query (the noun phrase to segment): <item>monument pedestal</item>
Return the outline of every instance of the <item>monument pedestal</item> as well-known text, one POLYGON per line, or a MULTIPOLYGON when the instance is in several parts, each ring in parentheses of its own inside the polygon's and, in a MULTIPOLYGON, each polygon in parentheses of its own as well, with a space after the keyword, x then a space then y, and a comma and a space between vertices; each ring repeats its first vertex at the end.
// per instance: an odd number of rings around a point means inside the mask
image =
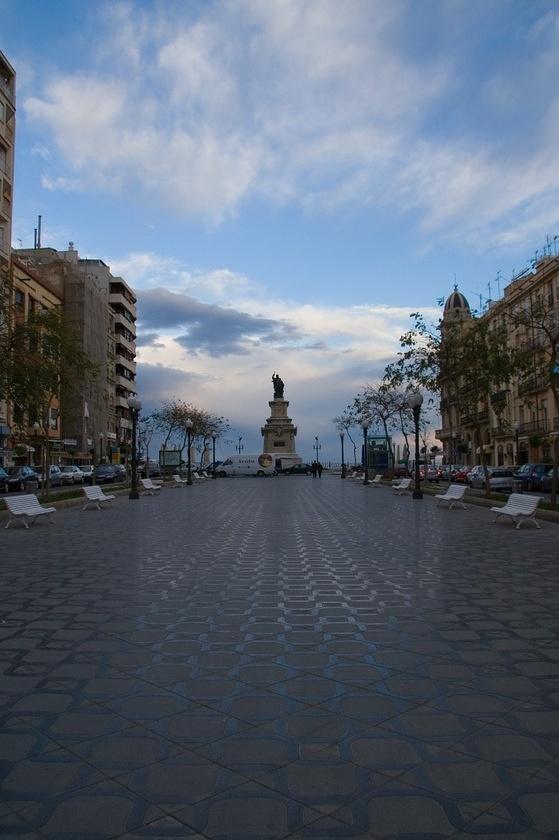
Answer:
POLYGON ((297 433, 297 429, 293 424, 287 413, 289 402, 278 397, 269 402, 271 412, 270 416, 267 420, 265 426, 261 428, 261 433, 263 437, 263 452, 275 454, 279 455, 284 454, 296 454, 295 437, 297 433))

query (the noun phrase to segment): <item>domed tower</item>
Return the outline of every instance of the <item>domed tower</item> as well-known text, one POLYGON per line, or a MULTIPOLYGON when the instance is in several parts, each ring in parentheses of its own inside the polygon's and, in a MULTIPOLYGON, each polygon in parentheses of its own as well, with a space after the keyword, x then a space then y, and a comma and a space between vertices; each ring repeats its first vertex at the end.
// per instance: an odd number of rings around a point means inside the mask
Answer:
MULTIPOLYGON (((441 368, 440 375, 440 408, 442 427, 436 435, 443 442, 443 450, 446 463, 457 463, 465 458, 459 456, 458 449, 463 447, 464 441, 464 431, 461 427, 461 419, 458 405, 456 399, 456 371, 449 369, 447 373, 441 368)), ((446 300, 440 325, 441 341, 443 345, 445 341, 452 341, 452 337, 459 335, 473 323, 473 318, 468 301, 455 284, 453 291, 446 300)))
POLYGON ((472 315, 468 301, 462 293, 458 291, 456 284, 453 291, 446 301, 444 306, 443 315, 443 322, 472 319, 472 315))

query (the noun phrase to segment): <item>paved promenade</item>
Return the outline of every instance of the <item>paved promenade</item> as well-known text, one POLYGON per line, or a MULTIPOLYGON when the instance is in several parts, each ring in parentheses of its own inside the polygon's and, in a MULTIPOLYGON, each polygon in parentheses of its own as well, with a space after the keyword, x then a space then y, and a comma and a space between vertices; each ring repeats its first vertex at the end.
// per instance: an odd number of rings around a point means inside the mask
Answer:
POLYGON ((97 840, 113 837, 261 840, 308 838, 559 838, 559 526, 544 521, 540 532, 528 523, 518 531, 480 507, 447 512, 431 498, 415 501, 335 477, 217 480, 133 502, 120 497, 108 511, 68 509, 55 513, 55 524, 0 530, 0 834, 10 837, 97 840))

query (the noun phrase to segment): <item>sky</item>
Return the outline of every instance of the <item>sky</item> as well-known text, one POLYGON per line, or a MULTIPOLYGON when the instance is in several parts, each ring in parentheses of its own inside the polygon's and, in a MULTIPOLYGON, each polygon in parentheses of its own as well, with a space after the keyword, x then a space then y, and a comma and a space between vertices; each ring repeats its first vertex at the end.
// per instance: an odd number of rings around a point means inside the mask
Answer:
POLYGON ((475 307, 499 296, 509 279, 547 246, 559 243, 559 4, 553 0, 197 0, 164 1, 0 0, 0 47, 17 71, 17 127, 13 246, 32 247, 37 214, 43 215, 42 245, 65 249, 71 240, 82 257, 101 258, 138 291, 138 393, 148 411, 174 396, 228 418, 232 429, 217 449, 226 455, 242 435, 245 451, 262 451, 261 427, 269 415, 273 372, 281 374, 303 460, 312 459, 315 436, 319 437, 322 461, 339 460, 339 440, 332 421, 365 385, 377 382, 416 310, 437 322, 439 301, 457 284, 475 307))

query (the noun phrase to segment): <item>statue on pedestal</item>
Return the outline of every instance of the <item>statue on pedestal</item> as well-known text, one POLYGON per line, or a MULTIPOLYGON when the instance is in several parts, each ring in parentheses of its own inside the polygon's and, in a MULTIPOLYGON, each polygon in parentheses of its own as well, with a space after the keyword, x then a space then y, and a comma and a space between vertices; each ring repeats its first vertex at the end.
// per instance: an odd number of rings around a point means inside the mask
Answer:
POLYGON ((284 383, 280 376, 274 372, 272 376, 272 381, 274 388, 274 399, 283 399, 284 395, 284 383))

